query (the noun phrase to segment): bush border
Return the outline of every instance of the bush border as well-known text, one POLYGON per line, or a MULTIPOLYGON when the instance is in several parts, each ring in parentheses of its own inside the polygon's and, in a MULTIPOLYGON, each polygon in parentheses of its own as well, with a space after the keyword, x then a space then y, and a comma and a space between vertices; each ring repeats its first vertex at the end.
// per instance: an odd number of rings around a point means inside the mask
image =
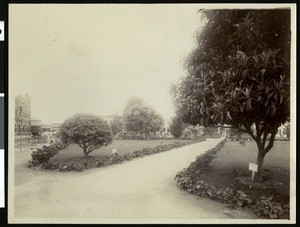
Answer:
POLYGON ((229 187, 225 189, 221 188, 217 188, 195 177, 201 173, 205 173, 209 165, 213 160, 216 156, 219 151, 223 148, 226 142, 226 138, 215 147, 207 151, 203 155, 197 156, 195 161, 191 163, 189 167, 177 173, 175 177, 176 184, 179 188, 197 196, 202 197, 218 200, 226 204, 226 206, 235 209, 239 209, 248 208, 254 212, 258 216, 273 219, 277 219, 286 217, 286 215, 289 215, 289 204, 281 204, 277 202, 273 201, 273 197, 268 197, 262 196, 255 202, 251 200, 246 193, 242 191, 230 188, 229 187), (197 170, 196 174, 194 171, 195 167, 197 170))
POLYGON ((56 149, 52 153, 53 146, 58 147, 58 146, 53 145, 41 148, 36 151, 32 152, 32 161, 30 161, 29 167, 34 166, 40 166, 44 169, 49 170, 72 171, 84 171, 82 170, 98 167, 102 167, 111 165, 115 164, 119 164, 133 159, 149 155, 159 153, 195 143, 201 142, 206 140, 205 137, 197 140, 181 141, 179 140, 173 143, 165 145, 161 145, 151 148, 149 147, 134 151, 133 153, 128 153, 120 155, 116 153, 108 157, 97 157, 89 156, 84 160, 83 158, 81 163, 71 161, 67 164, 63 164, 63 161, 57 160, 57 162, 52 163, 56 154, 66 147, 59 147, 62 149, 56 149))

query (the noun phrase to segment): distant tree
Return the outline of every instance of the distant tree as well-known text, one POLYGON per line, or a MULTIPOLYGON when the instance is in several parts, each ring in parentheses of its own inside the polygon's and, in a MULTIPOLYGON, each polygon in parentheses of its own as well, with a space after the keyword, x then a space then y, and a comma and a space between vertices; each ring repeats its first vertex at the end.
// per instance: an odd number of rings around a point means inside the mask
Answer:
POLYGON ((112 131, 113 135, 115 135, 119 133, 123 132, 124 126, 124 124, 122 116, 116 116, 111 120, 110 124, 112 131))
POLYGON ((201 127, 198 125, 192 126, 194 125, 188 125, 187 129, 191 132, 194 138, 196 138, 201 135, 203 130, 202 127, 201 127))
POLYGON ((205 136, 212 137, 218 134, 218 128, 216 127, 204 127, 203 130, 203 135, 205 136))
POLYGON ((99 117, 95 115, 91 114, 85 114, 81 113, 73 116, 64 121, 61 128, 61 133, 60 131, 62 141, 66 143, 68 142, 72 142, 76 144, 82 148, 84 153, 84 156, 88 156, 94 149, 98 149, 100 147, 109 145, 112 141, 112 134, 111 129, 109 125, 106 121, 99 117))
POLYGON ((127 113, 130 108, 136 105, 139 105, 140 106, 144 104, 144 103, 143 99, 142 99, 138 97, 131 97, 127 102, 123 111, 123 115, 125 115, 125 113, 127 113))
POLYGON ((178 139, 182 137, 184 129, 186 128, 186 124, 176 115, 177 116, 174 116, 171 120, 169 127, 170 132, 174 137, 178 139))
POLYGON ((290 139, 290 124, 289 122, 286 126, 286 134, 288 139, 290 139))
POLYGON ((157 114, 153 109, 147 106, 142 103, 137 103, 128 108, 126 107, 123 115, 126 129, 129 131, 137 133, 143 134, 147 137, 149 137, 151 132, 155 132, 160 130, 161 129, 163 125, 163 121, 162 117, 157 114))
POLYGON ((224 10, 214 9, 212 10, 200 10, 204 24, 197 33, 196 38, 197 44, 195 48, 189 55, 185 63, 187 75, 173 87, 173 94, 178 114, 187 123, 209 126, 221 124, 226 124, 248 133, 257 144, 258 152, 257 160, 258 170, 253 181, 261 181, 264 157, 271 150, 279 126, 289 120, 290 114, 290 9, 232 10, 224 10))

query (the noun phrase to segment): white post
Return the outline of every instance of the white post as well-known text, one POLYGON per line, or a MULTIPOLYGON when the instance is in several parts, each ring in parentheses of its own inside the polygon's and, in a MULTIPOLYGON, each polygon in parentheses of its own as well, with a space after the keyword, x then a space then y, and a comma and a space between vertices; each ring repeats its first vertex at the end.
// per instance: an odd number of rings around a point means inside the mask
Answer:
POLYGON ((258 170, 258 165, 254 163, 249 163, 249 170, 253 171, 252 172, 252 181, 253 183, 255 172, 259 171, 258 170))

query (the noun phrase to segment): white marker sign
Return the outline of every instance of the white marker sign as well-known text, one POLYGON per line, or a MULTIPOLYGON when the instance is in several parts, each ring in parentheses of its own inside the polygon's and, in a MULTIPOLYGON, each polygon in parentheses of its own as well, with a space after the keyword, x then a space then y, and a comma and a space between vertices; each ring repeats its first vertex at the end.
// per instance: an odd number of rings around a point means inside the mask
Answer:
POLYGON ((117 149, 112 149, 112 154, 113 154, 117 153, 117 149))
POLYGON ((256 172, 258 171, 258 165, 253 163, 249 163, 249 170, 256 172))

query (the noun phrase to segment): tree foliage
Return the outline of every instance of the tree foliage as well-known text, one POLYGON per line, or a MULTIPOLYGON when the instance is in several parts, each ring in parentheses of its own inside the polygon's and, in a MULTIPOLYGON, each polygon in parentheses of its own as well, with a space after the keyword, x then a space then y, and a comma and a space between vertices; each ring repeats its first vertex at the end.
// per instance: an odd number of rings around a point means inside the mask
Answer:
POLYGON ((261 179, 262 166, 264 156, 272 147, 278 127, 289 119, 290 113, 290 9, 277 9, 263 10, 200 10, 204 24, 196 34, 196 46, 186 59, 185 66, 187 74, 173 89, 173 95, 177 111, 185 122, 193 124, 201 124, 205 126, 210 126, 218 124, 226 124, 242 130, 250 134, 258 146, 258 160, 259 169, 256 179, 261 179))
POLYGON ((203 136, 205 136, 214 137, 219 135, 218 130, 218 128, 216 127, 204 127, 202 131, 203 131, 203 136))
POLYGON ((122 132, 124 128, 124 124, 122 116, 116 116, 111 120, 110 124, 112 131, 113 135, 115 135, 122 132))
POLYGON ((142 99, 138 97, 131 97, 127 102, 125 107, 123 111, 123 115, 125 115, 131 107, 135 106, 136 105, 140 105, 138 106, 144 105, 144 103, 143 99, 142 99))
POLYGON ((176 115, 177 116, 174 116, 171 120, 169 127, 170 132, 174 137, 178 139, 182 137, 184 129, 186 128, 186 124, 176 115))
POLYGON ((106 121, 99 117, 95 115, 91 114, 85 114, 81 113, 73 116, 64 121, 61 128, 61 137, 63 142, 72 142, 76 144, 82 148, 84 153, 84 156, 88 156, 94 149, 98 149, 100 147, 109 145, 112 141, 112 134, 111 129, 109 125, 106 121))
POLYGON ((147 106, 141 102, 132 105, 128 105, 125 107, 124 116, 123 114, 126 129, 129 131, 137 133, 144 134, 145 136, 149 136, 150 132, 154 132, 158 131, 162 128, 163 124, 163 120, 161 116, 156 113, 153 109, 147 106))

